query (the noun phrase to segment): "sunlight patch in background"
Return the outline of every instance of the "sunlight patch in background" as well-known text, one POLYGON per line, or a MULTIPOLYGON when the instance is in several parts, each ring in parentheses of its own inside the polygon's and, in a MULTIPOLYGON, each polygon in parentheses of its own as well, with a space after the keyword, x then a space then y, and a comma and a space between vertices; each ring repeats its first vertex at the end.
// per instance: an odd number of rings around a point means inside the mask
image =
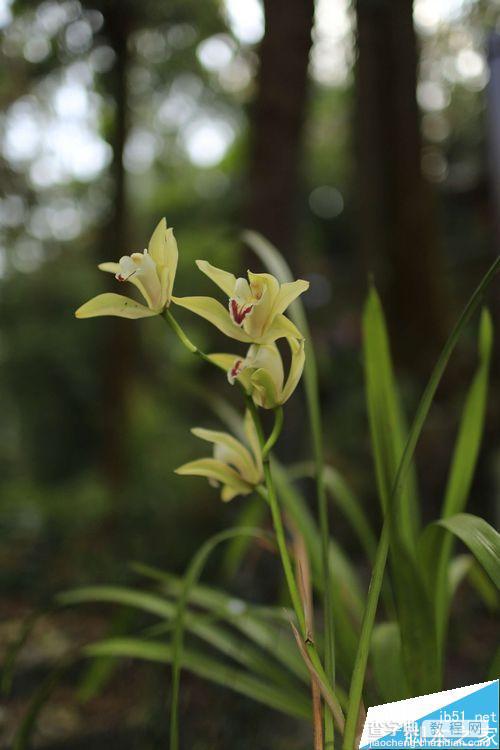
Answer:
POLYGON ((12 14, 10 8, 12 4, 12 0, 0 0, 0 30, 6 26, 11 22, 12 18, 12 14))
POLYGON ((414 4, 414 9, 413 13, 416 26, 421 31, 430 33, 434 33, 442 23, 448 23, 458 19, 469 7, 471 3, 464 0, 416 0, 414 4))
POLYGON ((235 131, 228 121, 205 117, 192 122, 181 136, 184 147, 192 163, 197 166, 206 168, 218 165, 235 139, 235 131))
POLYGON ((310 71, 314 80, 324 85, 331 86, 337 86, 347 84, 351 70, 354 51, 354 36, 353 31, 354 23, 348 0, 338 0, 334 2, 330 0, 317 0, 313 32, 313 42, 310 63, 310 71))
POLYGON ((225 8, 227 21, 235 37, 241 42, 247 44, 254 44, 260 41, 263 37, 265 28, 263 8, 260 0, 225 0, 224 4, 225 8))

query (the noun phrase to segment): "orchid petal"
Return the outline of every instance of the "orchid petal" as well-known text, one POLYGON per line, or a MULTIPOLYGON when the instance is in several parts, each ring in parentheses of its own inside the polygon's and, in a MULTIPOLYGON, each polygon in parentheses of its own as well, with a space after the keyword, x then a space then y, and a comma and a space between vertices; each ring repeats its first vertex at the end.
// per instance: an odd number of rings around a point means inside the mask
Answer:
POLYGON ((289 374, 285 385, 282 391, 280 401, 281 404, 285 403, 293 393, 297 386, 303 371, 305 360, 304 340, 299 341, 294 339, 289 339, 288 341, 291 351, 291 361, 289 374))
MULTIPOLYGON (((244 362, 245 358, 239 355, 222 353, 209 354, 209 358, 211 362, 222 369, 227 373, 229 379, 229 374, 239 360, 239 362, 244 362)), ((238 380, 242 385, 244 389, 248 394, 251 390, 251 379, 250 381, 251 374, 249 370, 244 368, 238 375, 238 380)), ((234 382, 231 378, 231 383, 234 382)))
POLYGON ((231 501, 235 497, 240 494, 245 495, 250 493, 248 492, 243 493, 237 490, 228 485, 224 485, 222 489, 221 495, 221 499, 223 502, 227 502, 231 501))
POLYGON ((216 300, 209 297, 194 296, 192 297, 171 297, 172 301, 179 306, 183 307, 204 318, 226 335, 236 340, 249 343, 251 339, 248 334, 233 323, 227 310, 216 300))
POLYGON ((308 281, 303 280, 299 280, 282 284, 275 300, 273 311, 273 316, 283 313, 294 300, 303 293, 308 290, 310 285, 308 281))
POLYGON ((302 334, 291 320, 282 314, 281 314, 276 316, 273 323, 262 338, 261 343, 270 343, 282 338, 301 340, 304 338, 302 334))
POLYGON ((199 476, 219 482, 224 485, 228 485, 241 494, 248 494, 253 490, 252 486, 242 480, 236 471, 221 461, 211 458, 205 458, 192 461, 185 464, 176 469, 175 473, 182 475, 199 476))
POLYGON ((279 284, 276 278, 270 274, 265 273, 257 274, 247 271, 248 275, 250 286, 252 300, 258 300, 259 303, 255 305, 251 315, 244 322, 244 330, 251 336, 254 341, 258 341, 272 324, 273 319, 272 312, 279 289, 279 284))
POLYGON ((148 246, 148 252, 157 266, 163 265, 166 265, 166 254, 165 250, 167 226, 165 218, 162 218, 157 225, 151 236, 148 246))
POLYGON ((98 264, 98 268, 103 271, 111 273, 115 275, 120 272, 120 267, 119 263, 115 262, 105 262, 98 264))
POLYGON ((276 343, 261 345, 254 345, 249 349, 246 360, 248 367, 254 370, 264 369, 269 373, 274 382, 277 393, 281 392, 284 380, 284 371, 282 358, 276 345, 276 343))
MULTIPOLYGON (((149 307, 150 302, 150 298, 141 280, 141 277, 137 275, 130 275, 127 279, 127 281, 134 285, 140 292, 148 304, 149 307)), ((120 263, 112 262, 103 262, 98 265, 99 269, 105 272, 111 273, 115 276, 120 273, 121 269, 120 263)))
POLYGON ((196 263, 197 267, 217 285, 228 297, 232 297, 235 291, 236 282, 236 278, 234 274, 227 272, 212 265, 208 262, 204 260, 197 260, 196 263))
POLYGON ((155 264, 160 281, 161 287, 161 299, 163 305, 168 304, 171 297, 178 264, 178 249, 176 240, 172 228, 167 228, 166 220, 163 218, 156 227, 150 239, 148 247, 148 252, 155 264))
POLYGON ((153 316, 159 313, 125 296, 113 293, 105 293, 96 296, 80 307, 75 313, 76 318, 88 318, 102 316, 113 316, 131 319, 136 319, 153 316))
POLYGON ((191 431, 195 436, 201 439, 223 448, 224 452, 217 455, 215 457, 234 467, 241 475, 244 479, 250 483, 255 483, 259 478, 256 474, 256 467, 252 457, 248 449, 239 441, 231 435, 225 432, 209 430, 201 428, 193 428, 191 431))
POLYGON ((166 244, 165 248, 166 260, 165 264, 168 269, 168 277, 166 280, 166 299, 167 303, 170 303, 178 264, 178 249, 177 242, 174 235, 173 229, 168 229, 166 235, 166 244))
POLYGON ((261 407, 269 409, 274 408, 280 403, 279 396, 274 379, 266 369, 262 368, 252 373, 251 380, 253 388, 252 396, 255 402, 261 407))

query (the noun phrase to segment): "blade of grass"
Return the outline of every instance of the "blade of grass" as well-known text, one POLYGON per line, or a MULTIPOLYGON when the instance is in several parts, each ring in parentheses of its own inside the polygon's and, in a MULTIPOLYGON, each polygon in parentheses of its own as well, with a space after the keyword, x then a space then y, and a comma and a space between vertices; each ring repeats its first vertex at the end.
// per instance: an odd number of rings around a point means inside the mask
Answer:
POLYGON ((180 682, 185 610, 188 602, 191 588, 196 584, 211 553, 221 544, 239 535, 250 536, 256 538, 264 538, 264 533, 255 529, 233 528, 214 535, 205 542, 194 556, 185 574, 182 588, 177 603, 177 611, 172 643, 172 681, 170 727, 170 750, 179 750, 179 732, 178 713, 180 682))
MULTIPOLYGON (((281 688, 272 685, 226 663, 221 662, 198 651, 183 649, 181 666, 190 672, 209 681, 230 689, 284 713, 303 719, 310 719, 311 713, 309 700, 307 694, 288 697, 281 688)), ((133 658, 159 663, 172 664, 175 658, 173 646, 153 641, 130 638, 123 638, 99 642, 88 646, 84 650, 85 655, 92 658, 101 656, 133 658)))
MULTIPOLYGON (((251 671, 282 685, 284 690, 291 686, 291 674, 279 668, 275 663, 245 640, 237 637, 225 628, 219 627, 206 617, 186 611, 184 618, 185 629, 225 655, 245 666, 251 671)), ((101 602, 136 608, 172 621, 177 613, 177 604, 159 596, 123 587, 97 586, 77 589, 59 594, 58 601, 64 605, 101 602)))
POLYGON ((35 611, 27 616, 20 627, 18 636, 7 649, 3 664, 1 682, 1 691, 3 695, 7 695, 11 690, 15 668, 18 656, 32 633, 34 628, 41 618, 53 611, 53 608, 43 608, 45 609, 35 611))
MULTIPOLYGON (((225 621, 237 629, 283 664, 291 672, 302 680, 307 679, 306 673, 293 641, 284 630, 285 624, 288 631, 288 621, 284 608, 264 608, 249 604, 242 600, 206 586, 192 586, 189 597, 189 602, 210 612, 216 617, 225 621)), ((163 591, 167 594, 175 597, 179 596, 182 589, 182 580, 168 573, 139 564, 134 564, 134 570, 161 583, 163 591)))
MULTIPOLYGON (((230 582, 236 574, 249 548, 251 541, 250 537, 243 537, 239 536, 228 542, 227 547, 223 557, 221 566, 223 579, 230 582)), ((243 505, 236 522, 236 526, 250 527, 257 528, 262 524, 267 512, 266 506, 258 495, 243 505)))
MULTIPOLYGON (((479 306, 487 289, 500 268, 500 257, 498 257, 486 273, 469 300, 449 337, 432 373, 417 409, 399 465, 392 491, 390 507, 394 507, 394 500, 398 498, 412 461, 415 449, 436 391, 451 355, 464 329, 479 306)), ((371 636, 381 589, 389 546, 389 514, 385 519, 379 543, 366 605, 351 683, 344 739, 343 750, 354 750, 357 718, 361 701, 371 636)))
POLYGON ((435 625, 431 599, 425 587, 416 559, 416 547, 419 525, 419 516, 415 469, 412 462, 408 471, 408 477, 392 507, 391 492, 399 461, 403 452, 406 432, 391 357, 386 322, 378 294, 373 286, 369 290, 363 316, 363 345, 367 403, 379 497, 384 514, 391 513, 394 521, 390 528, 391 565, 391 576, 402 641, 402 653, 406 671, 410 678, 410 686, 416 695, 436 691, 439 687, 439 670, 437 666, 435 625))
MULTIPOLYGON (((480 323, 479 342, 479 364, 465 401, 441 514, 442 518, 446 518, 464 510, 477 463, 485 421, 489 373, 493 339, 493 331, 491 318, 487 310, 483 310, 480 323)), ((430 587, 433 594, 437 626, 438 642, 442 658, 444 658, 444 647, 450 600, 447 574, 453 547, 453 537, 434 527, 430 537, 430 546, 429 553, 425 558, 430 587)))
MULTIPOLYGON (((375 464, 378 492, 383 511, 387 512, 396 473, 405 445, 406 431, 394 374, 384 313, 376 289, 372 286, 369 291, 363 314, 363 344, 366 390, 366 398, 375 464)), ((414 553, 419 523, 418 503, 415 472, 412 466, 409 479, 402 488, 398 501, 398 527, 399 535, 407 548, 414 553)))
POLYGON ((31 738, 37 722, 40 713, 50 698, 55 688, 57 687, 64 675, 75 661, 67 659, 50 672, 46 679, 38 686, 32 699, 28 707, 27 712, 23 719, 15 736, 13 744, 12 750, 27 750, 31 745, 31 738))
MULTIPOLYGON (((343 514, 357 536, 369 560, 373 562, 376 552, 377 540, 362 506, 358 498, 342 475, 333 467, 326 465, 324 469, 324 479, 326 488, 334 499, 339 509, 343 514)), ((293 480, 315 476, 315 466, 310 462, 303 462, 287 467, 288 477, 293 480)))
POLYGON ((411 697, 402 662, 401 641, 399 626, 397 622, 385 622, 375 626, 373 630, 370 655, 372 661, 374 678, 378 691, 380 703, 388 703, 411 697))
POLYGON ((471 514, 461 513, 435 522, 456 536, 467 546, 489 576, 497 588, 500 589, 500 534, 489 524, 484 519, 471 514))

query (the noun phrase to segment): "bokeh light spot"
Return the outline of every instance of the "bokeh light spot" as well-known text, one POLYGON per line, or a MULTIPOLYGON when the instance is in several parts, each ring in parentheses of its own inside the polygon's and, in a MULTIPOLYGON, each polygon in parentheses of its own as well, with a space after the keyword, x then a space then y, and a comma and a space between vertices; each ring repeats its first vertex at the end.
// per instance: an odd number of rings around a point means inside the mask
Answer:
POLYGON ((309 197, 309 204, 312 212, 317 216, 324 219, 331 219, 335 218, 341 214, 344 208, 344 201, 342 195, 338 189, 332 186, 327 185, 319 186, 312 190, 309 197))

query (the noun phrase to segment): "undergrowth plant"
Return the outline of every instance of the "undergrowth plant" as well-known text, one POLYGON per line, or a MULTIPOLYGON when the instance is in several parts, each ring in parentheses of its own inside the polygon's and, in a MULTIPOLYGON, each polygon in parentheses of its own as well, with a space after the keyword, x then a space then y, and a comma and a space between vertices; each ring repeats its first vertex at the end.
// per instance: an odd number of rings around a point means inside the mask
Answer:
MULTIPOLYGON (((218 286, 227 304, 210 297, 172 295, 179 257, 174 234, 163 219, 154 230, 147 250, 99 267, 138 288, 146 304, 118 294, 101 294, 79 308, 77 318, 111 315, 127 318, 161 317, 189 352, 226 374, 229 384, 241 390, 242 414, 209 399, 228 431, 194 428, 192 433, 213 448, 210 456, 193 460, 176 469, 178 474, 201 476, 220 488, 221 500, 242 502, 241 523, 208 539, 196 554, 183 577, 135 563, 133 568, 145 580, 142 587, 93 586, 69 591, 57 596, 57 607, 103 601, 150 613, 158 622, 139 635, 115 637, 87 645, 75 658, 88 657, 95 661, 83 688, 89 695, 105 680, 110 657, 129 657, 171 665, 170 750, 180 748, 178 711, 181 671, 186 670, 311 724, 315 750, 342 745, 343 750, 358 748, 365 715, 363 700, 370 663, 370 695, 380 703, 442 690, 451 602, 459 584, 468 575, 490 607, 497 607, 500 582, 500 535, 483 519, 465 512, 484 427, 493 333, 491 318, 485 307, 480 313, 477 368, 467 392, 439 518, 422 527, 414 453, 442 375, 463 332, 479 308, 500 264, 497 258, 480 283, 457 322, 433 370, 409 428, 406 424, 395 378, 383 310, 374 286, 369 290, 363 313, 363 354, 367 408, 382 523, 378 540, 360 500, 335 468, 324 464, 322 426, 314 348, 300 296, 308 290, 308 281, 294 281, 284 258, 262 236, 247 231, 244 238, 269 272, 237 277, 200 259, 197 267, 218 286), (259 606, 199 582, 206 562, 215 549, 226 544, 226 571, 235 572, 250 544, 258 541, 278 551, 289 600, 290 608, 259 606), (311 453, 302 464, 284 467, 272 453, 281 433, 286 404, 303 376, 309 418, 311 453), (244 353, 204 353, 188 338, 177 317, 179 307, 207 320, 232 341, 247 346, 244 353), (349 522, 373 571, 368 589, 329 525, 330 504, 349 522), (312 512, 296 482, 308 476, 315 480, 317 513, 312 512), (261 417, 266 409, 274 415, 273 428, 266 434, 261 417), (287 343, 290 354, 287 374, 277 342, 287 343), (274 533, 264 532, 261 522, 269 512, 274 533), (456 555, 454 541, 458 538, 469 550, 456 555)), ((25 748, 39 711, 64 665, 41 686, 16 739, 16 749, 25 748)), ((14 659, 14 651, 4 672, 4 687, 9 685, 14 659)), ((491 668, 494 677, 500 660, 497 654, 491 668)), ((29 629, 28 625, 15 650, 20 647, 29 629)))

